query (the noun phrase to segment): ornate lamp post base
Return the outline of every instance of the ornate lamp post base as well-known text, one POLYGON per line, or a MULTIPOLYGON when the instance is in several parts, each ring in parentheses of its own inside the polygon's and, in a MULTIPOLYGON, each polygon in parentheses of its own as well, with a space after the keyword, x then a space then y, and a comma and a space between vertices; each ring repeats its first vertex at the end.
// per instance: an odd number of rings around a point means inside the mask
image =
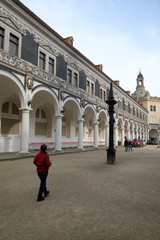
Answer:
POLYGON ((107 151, 107 160, 106 164, 110 164, 115 165, 116 163, 116 150, 114 149, 109 149, 109 148, 105 151, 107 151))

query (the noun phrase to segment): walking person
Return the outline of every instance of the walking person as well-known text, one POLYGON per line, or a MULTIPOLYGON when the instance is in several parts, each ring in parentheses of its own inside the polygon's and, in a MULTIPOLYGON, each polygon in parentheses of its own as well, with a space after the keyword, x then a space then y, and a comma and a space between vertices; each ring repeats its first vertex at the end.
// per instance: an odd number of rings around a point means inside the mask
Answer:
POLYGON ((128 149, 128 141, 126 137, 125 138, 124 144, 125 148, 125 151, 129 150, 128 149))
POLYGON ((129 152, 131 150, 132 152, 132 144, 130 140, 128 142, 128 146, 129 152))
POLYGON ((46 144, 42 144, 40 148, 41 151, 36 155, 33 162, 37 167, 37 173, 40 179, 40 187, 39 189, 37 201, 41 201, 46 199, 45 198, 49 193, 46 186, 46 181, 48 174, 48 170, 52 163, 50 162, 48 153, 46 152, 47 148, 47 146, 46 144), (44 193, 44 197, 43 195, 44 193))

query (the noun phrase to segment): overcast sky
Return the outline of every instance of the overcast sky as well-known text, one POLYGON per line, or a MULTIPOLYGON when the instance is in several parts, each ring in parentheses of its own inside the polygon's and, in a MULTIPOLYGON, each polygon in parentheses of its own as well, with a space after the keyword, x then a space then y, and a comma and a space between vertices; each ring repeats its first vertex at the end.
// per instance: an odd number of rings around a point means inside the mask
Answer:
POLYGON ((80 0, 82 1, 74 0, 21 0, 21 1, 59 34, 63 37, 73 36, 74 40, 74 47, 77 49, 95 64, 103 64, 103 70, 112 80, 120 80, 120 86, 125 90, 129 90, 133 93, 136 88, 136 79, 140 68, 144 78, 145 89, 149 91, 152 96, 160 96, 160 0, 80 0))

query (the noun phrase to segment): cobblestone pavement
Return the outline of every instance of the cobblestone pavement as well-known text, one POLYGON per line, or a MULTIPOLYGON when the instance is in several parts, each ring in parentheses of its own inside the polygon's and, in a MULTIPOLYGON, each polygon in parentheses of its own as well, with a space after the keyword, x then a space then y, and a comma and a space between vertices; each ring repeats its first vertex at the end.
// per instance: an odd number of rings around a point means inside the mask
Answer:
POLYGON ((0 161, 0 240, 160 240, 160 149, 155 146, 147 146, 139 149, 133 149, 133 152, 124 152, 124 148, 118 148, 116 152, 117 164, 113 165, 106 164, 106 150, 100 150, 77 153, 72 153, 50 156, 53 164, 50 169, 47 183, 50 194, 44 201, 40 202, 36 201, 39 182, 35 167, 32 163, 33 158, 28 158, 4 161, 0 161))

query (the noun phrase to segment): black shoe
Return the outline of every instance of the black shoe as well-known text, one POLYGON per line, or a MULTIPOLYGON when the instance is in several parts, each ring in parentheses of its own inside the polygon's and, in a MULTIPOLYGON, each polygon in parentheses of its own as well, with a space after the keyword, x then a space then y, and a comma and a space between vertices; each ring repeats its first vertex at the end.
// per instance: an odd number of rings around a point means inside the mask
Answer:
POLYGON ((49 192, 48 190, 45 194, 44 192, 45 197, 47 197, 49 193, 49 192))
POLYGON ((46 199, 43 197, 39 197, 38 196, 37 201, 42 201, 46 199))

